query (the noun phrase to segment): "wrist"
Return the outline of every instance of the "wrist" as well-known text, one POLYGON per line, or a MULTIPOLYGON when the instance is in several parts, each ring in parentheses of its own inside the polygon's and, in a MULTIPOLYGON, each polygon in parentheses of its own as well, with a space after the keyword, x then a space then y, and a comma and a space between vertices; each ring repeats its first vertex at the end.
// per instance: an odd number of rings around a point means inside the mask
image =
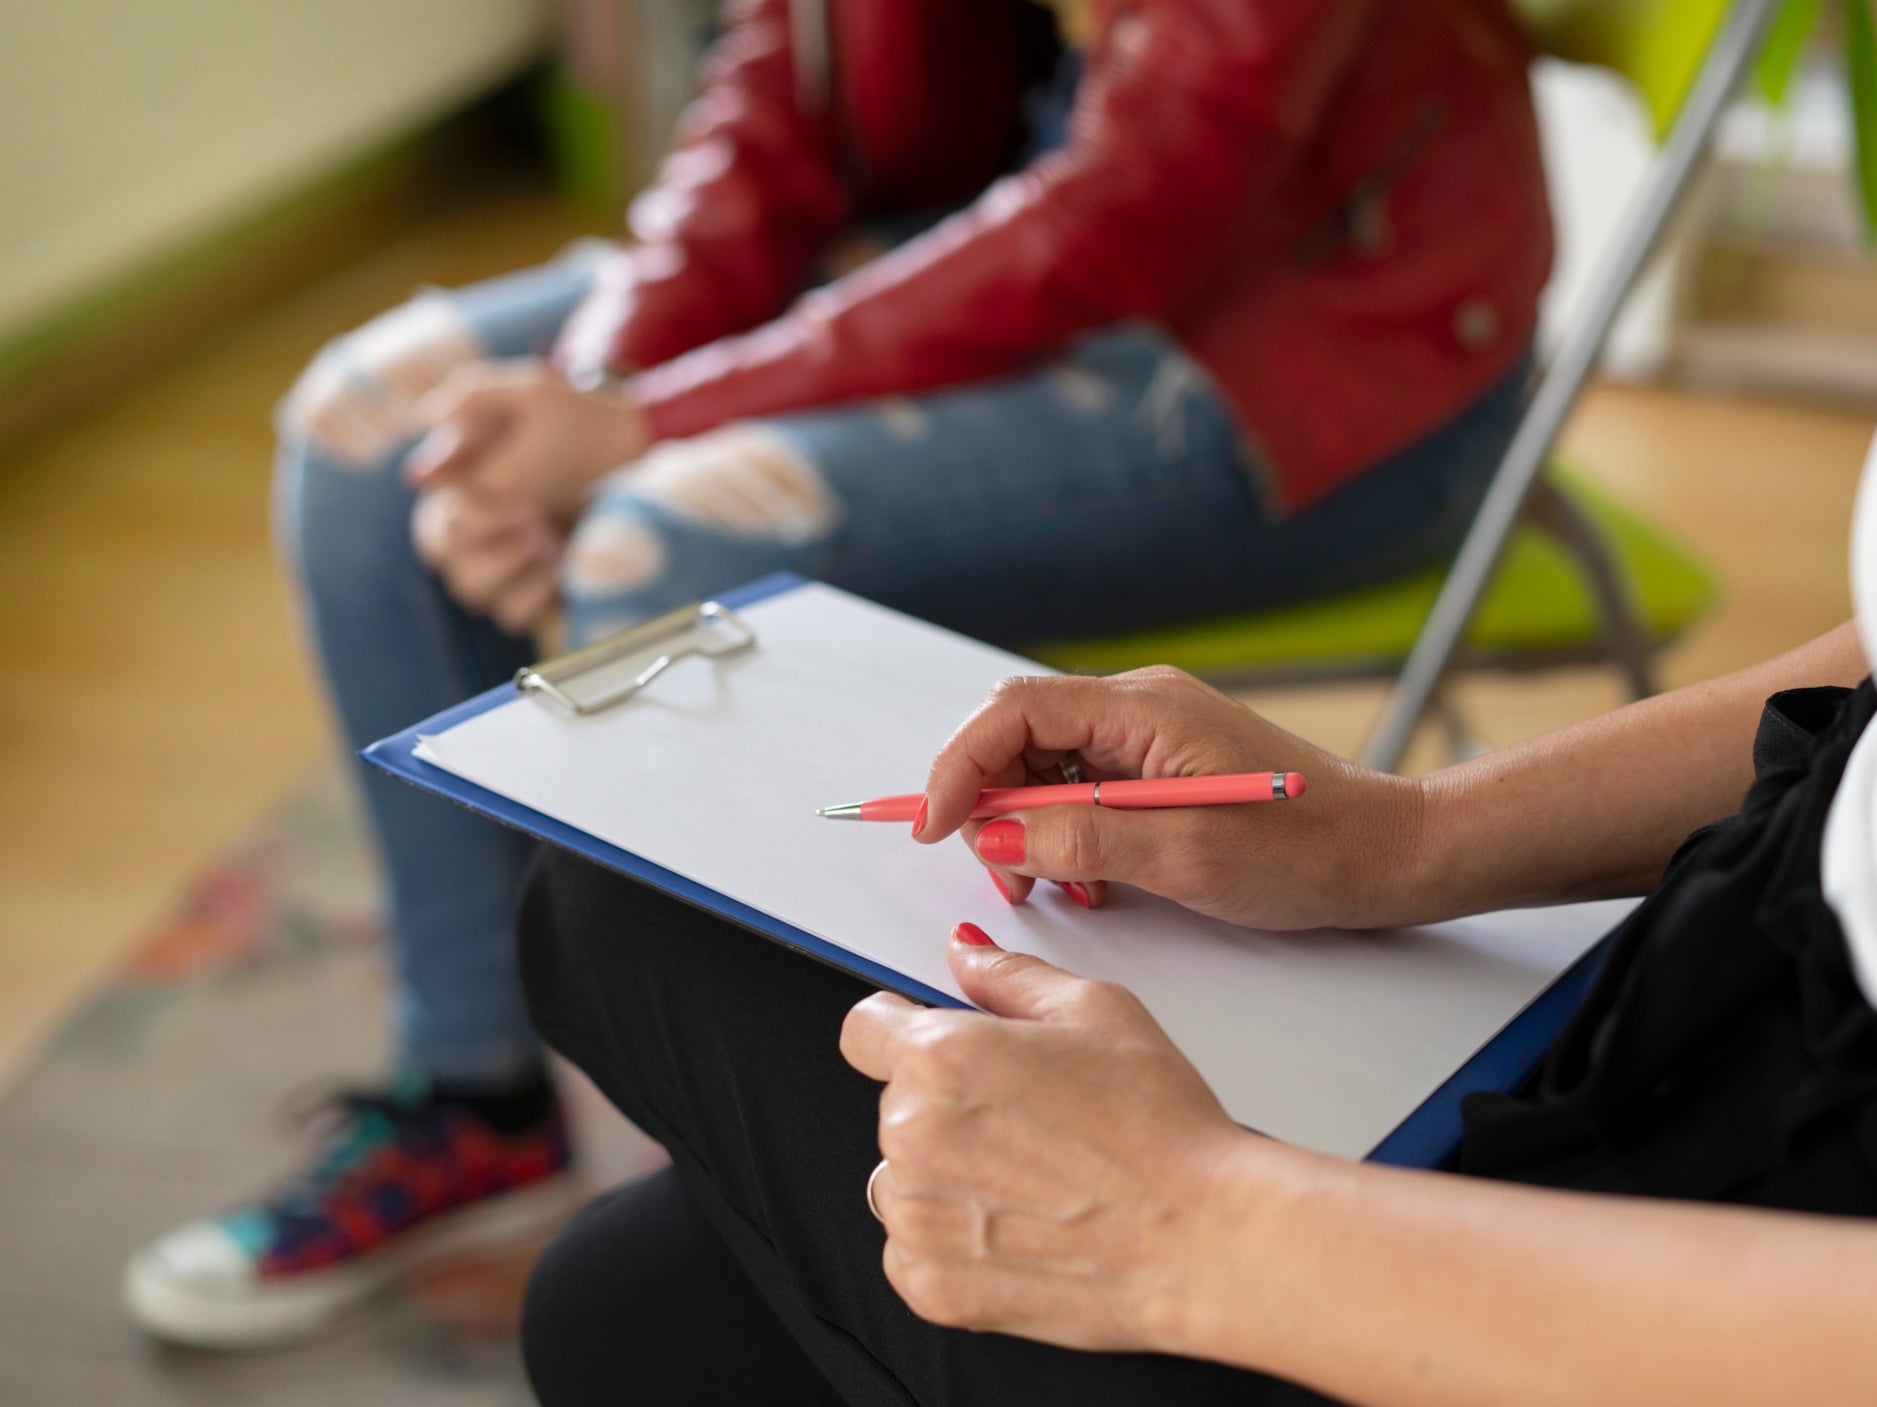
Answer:
POLYGON ((1458 895, 1459 872, 1456 866, 1456 814, 1450 789, 1439 774, 1396 779, 1401 785, 1401 814, 1391 881, 1395 890, 1395 912, 1388 926, 1400 927, 1444 920, 1467 912, 1458 895))
POLYGON ((1205 1162, 1194 1193, 1200 1213, 1183 1237, 1179 1288, 1151 1337, 1154 1351, 1271 1372, 1313 1309, 1300 1299, 1310 1281, 1308 1225, 1351 1169, 1345 1162, 1233 1128, 1233 1139, 1205 1162))
POLYGON ((562 482, 559 501, 549 506, 562 518, 570 520, 584 511, 602 483, 643 456, 649 447, 650 433, 644 409, 626 392, 591 390, 582 393, 592 406, 584 431, 586 450, 568 465, 569 473, 562 482))
POLYGON ((563 381, 593 409, 587 431, 595 453, 587 456, 580 475, 588 488, 643 454, 652 439, 648 416, 632 390, 630 380, 602 366, 560 368, 563 381))
POLYGON ((603 393, 611 413, 612 434, 608 435, 612 456, 610 463, 595 479, 602 478, 641 456, 648 448, 651 438, 649 419, 640 402, 622 386, 603 393))
POLYGON ((1366 833, 1359 843, 1365 862, 1355 870, 1365 881, 1352 891, 1355 912, 1338 926, 1370 929, 1399 928, 1452 916, 1449 814, 1437 789, 1429 786, 1426 778, 1371 774, 1376 787, 1362 801, 1366 833))
POLYGON ((1415 779, 1420 799, 1419 834, 1405 891, 1413 896, 1413 914, 1402 924, 1435 922, 1543 900, 1525 894, 1508 882, 1508 873, 1515 871, 1519 837, 1505 832, 1503 819, 1494 820, 1492 804, 1502 794, 1488 786, 1483 792, 1478 784, 1499 774, 1483 772, 1478 762, 1452 767, 1415 779))

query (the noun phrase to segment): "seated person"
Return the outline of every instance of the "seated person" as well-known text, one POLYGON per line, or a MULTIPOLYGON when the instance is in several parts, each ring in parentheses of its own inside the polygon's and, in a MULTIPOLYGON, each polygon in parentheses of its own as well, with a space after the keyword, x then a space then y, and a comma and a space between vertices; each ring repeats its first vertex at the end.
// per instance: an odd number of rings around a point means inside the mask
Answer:
MULTIPOLYGON (((1434 560, 1461 534, 1514 422, 1551 243, 1522 37, 1501 1, 1148 0, 1129 6, 984 0, 748 0, 735 6, 671 158, 632 211, 632 241, 454 294, 429 293, 324 353, 284 407, 280 481, 281 533, 348 746, 358 747, 503 680, 537 653, 533 630, 559 602, 576 642, 785 567, 1000 642, 1146 626, 1351 586, 1434 560), (925 226, 866 266, 804 294, 809 275, 847 232, 925 226)), ((421 1250, 410 1234, 448 1214, 451 1245, 474 1233, 478 1208, 512 1227, 522 1189, 546 1190, 569 1153, 514 976, 510 926, 529 845, 502 829, 366 772, 361 782, 389 882, 401 1082, 352 1100, 334 1145, 276 1197, 159 1240, 130 1270, 131 1310, 152 1331, 205 1344, 250 1343, 314 1330, 421 1250), (407 1169, 408 1195, 363 1206, 357 1172, 382 1156, 407 1169)))
POLYGON ((632 1392, 665 1404, 1251 1404, 1343 1401, 1373 1407, 1877 1402, 1877 735, 1869 667, 1877 626, 1877 484, 1867 484, 1859 515, 1860 620, 1783 657, 1413 781, 1374 773, 1319 751, 1176 671, 1011 682, 965 725, 932 766, 921 843, 962 831, 1019 902, 1036 882, 1128 882, 1229 921, 1273 929, 1396 927, 1513 906, 1653 891, 1621 928, 1595 987, 1520 1094, 1470 1099, 1456 1176, 1345 1162, 1241 1130, 1130 993, 1001 949, 969 924, 952 934, 951 970, 983 1013, 920 1008, 559 851, 548 854, 523 907, 522 970, 540 1029, 672 1154, 671 1168, 601 1199, 572 1221, 536 1268, 523 1327, 529 1374, 545 1407, 614 1403, 632 1392), (1134 812, 1068 806, 967 824, 979 787, 1036 780, 1070 757, 1095 778, 1301 768, 1311 788, 1296 804, 1134 812))

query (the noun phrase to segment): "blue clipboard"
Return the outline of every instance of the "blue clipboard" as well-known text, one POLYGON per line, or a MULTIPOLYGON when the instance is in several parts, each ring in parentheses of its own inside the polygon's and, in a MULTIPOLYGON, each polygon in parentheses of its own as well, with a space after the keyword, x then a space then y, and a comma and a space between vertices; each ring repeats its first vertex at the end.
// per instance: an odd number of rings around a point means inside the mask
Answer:
MULTIPOLYGON (((370 765, 494 820, 572 852, 882 988, 934 1006, 961 1007, 957 999, 726 896, 670 870, 481 787, 416 756, 419 735, 435 735, 518 697, 514 684, 504 683, 365 748, 361 755, 370 765)), ((1367 1155, 1370 1162, 1430 1169, 1448 1163, 1459 1145, 1461 1100, 1471 1092, 1511 1093, 1529 1077, 1594 980, 1608 952, 1614 934, 1594 945, 1455 1073, 1367 1155)), ((782 572, 717 596, 720 603, 736 611, 804 584, 802 577, 782 572)))

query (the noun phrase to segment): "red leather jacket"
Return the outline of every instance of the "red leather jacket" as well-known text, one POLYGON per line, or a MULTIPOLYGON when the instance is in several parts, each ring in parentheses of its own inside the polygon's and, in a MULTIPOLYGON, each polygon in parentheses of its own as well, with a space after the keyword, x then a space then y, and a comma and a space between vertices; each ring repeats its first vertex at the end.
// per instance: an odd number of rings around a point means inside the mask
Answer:
POLYGON ((1237 414, 1280 506, 1303 507, 1448 419, 1511 368, 1531 339, 1552 245, 1522 34, 1499 0, 1101 0, 1065 146, 1005 176, 1020 130, 1020 95, 1047 67, 1046 14, 1018 0, 738 0, 669 160, 630 211, 631 242, 566 328, 558 356, 626 371, 658 437, 688 436, 729 420, 1010 374, 1047 356, 1078 334, 1130 319, 1161 324, 1207 369, 1237 414), (815 260, 842 229, 873 212, 940 206, 975 196, 961 212, 854 274, 801 294, 815 260))

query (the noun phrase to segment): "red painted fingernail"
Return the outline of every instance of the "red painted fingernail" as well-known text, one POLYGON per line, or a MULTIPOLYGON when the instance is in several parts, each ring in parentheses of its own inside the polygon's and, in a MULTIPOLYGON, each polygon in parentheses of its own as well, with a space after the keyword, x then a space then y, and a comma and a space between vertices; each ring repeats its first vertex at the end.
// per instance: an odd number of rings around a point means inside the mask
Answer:
POLYGON ((958 942, 972 946, 998 946, 983 929, 970 922, 960 922, 953 931, 952 937, 958 942))
POLYGON ((996 870, 992 869, 987 872, 994 885, 1006 903, 1013 905, 1017 902, 1003 876, 996 870))
POLYGON ((1013 865, 1022 863, 1026 856, 1027 842, 1025 826, 1020 821, 999 818, 982 827, 976 842, 976 854, 990 864, 1013 865))
POLYGON ((929 802, 929 798, 922 796, 912 822, 911 835, 916 838, 921 834, 926 824, 929 802))
POLYGON ((1057 881, 1058 886, 1071 898, 1083 908, 1092 908, 1092 900, 1088 890, 1082 882, 1065 882, 1057 881))

